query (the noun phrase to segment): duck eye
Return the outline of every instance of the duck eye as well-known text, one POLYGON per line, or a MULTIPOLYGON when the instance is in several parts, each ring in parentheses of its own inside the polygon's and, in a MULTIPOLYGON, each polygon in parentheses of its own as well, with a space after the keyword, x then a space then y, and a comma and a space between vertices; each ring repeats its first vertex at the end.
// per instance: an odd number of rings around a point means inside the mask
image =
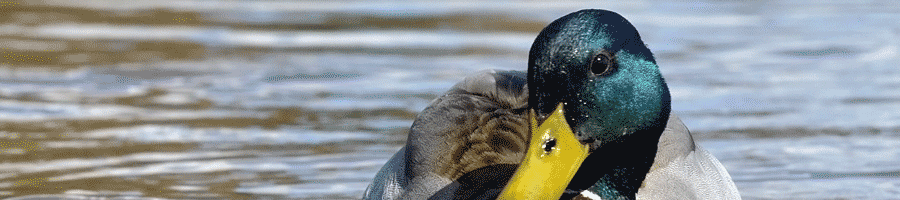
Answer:
POLYGON ((556 144, 556 140, 554 139, 550 139, 546 141, 545 140, 543 147, 543 149, 545 153, 549 153, 555 146, 556 144))
POLYGON ((615 62, 611 56, 605 52, 596 55, 593 59, 591 65, 591 71, 595 76, 606 75, 612 72, 614 68, 615 62))

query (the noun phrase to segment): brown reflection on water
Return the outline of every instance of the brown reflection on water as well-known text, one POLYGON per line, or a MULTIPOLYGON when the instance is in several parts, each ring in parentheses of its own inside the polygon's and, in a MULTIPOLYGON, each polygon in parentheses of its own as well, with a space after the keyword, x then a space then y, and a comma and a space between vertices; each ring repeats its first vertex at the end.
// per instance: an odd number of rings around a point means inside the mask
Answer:
MULTIPOLYGON (((254 130, 292 132, 288 128, 306 131, 366 133, 386 134, 388 138, 377 144, 400 146, 409 128, 368 126, 366 120, 413 120, 417 113, 398 108, 327 110, 312 110, 300 105, 277 107, 243 107, 217 101, 214 97, 197 95, 210 89, 201 84, 185 87, 162 85, 148 80, 188 79, 192 77, 215 77, 231 71, 216 69, 196 69, 192 63, 213 62, 225 58, 258 61, 260 56, 272 53, 318 54, 324 52, 379 54, 437 55, 458 54, 498 54, 496 49, 464 48, 455 50, 441 49, 358 49, 341 47, 283 48, 240 46, 209 46, 205 42, 182 39, 148 39, 102 36, 48 36, 46 31, 68 31, 58 27, 99 27, 115 29, 123 27, 146 27, 178 30, 182 28, 273 32, 308 31, 351 31, 357 29, 448 29, 469 32, 533 32, 542 28, 542 23, 508 16, 451 14, 419 18, 325 13, 325 20, 316 23, 298 22, 253 23, 226 20, 217 14, 183 10, 94 8, 90 6, 48 6, 36 1, 4 1, 0 6, 0 83, 11 88, 0 88, 0 111, 7 115, 0 119, 0 198, 86 191, 96 197, 115 197, 131 191, 145 197, 201 199, 232 199, 287 198, 277 195, 239 193, 236 188, 253 186, 319 184, 312 180, 304 180, 294 172, 281 170, 245 170, 226 167, 194 173, 183 172, 159 166, 182 162, 217 163, 253 162, 274 157, 285 158, 352 153, 375 142, 352 140, 294 144, 216 143, 170 140, 151 142, 114 135, 95 135, 104 131, 137 131, 133 127, 179 127, 186 131, 205 129, 241 130, 240 134, 254 134, 254 130), (140 86, 136 91, 114 91, 110 94, 94 95, 81 91, 79 84, 106 84, 121 88, 133 87, 119 79, 129 79, 140 86), (185 155, 189 158, 154 159, 169 154, 185 155), (180 67, 161 68, 159 63, 185 63, 180 67), (102 83, 94 79, 101 75, 115 80, 102 83), (57 76, 75 74, 76 78, 57 76), (104 109, 115 110, 106 114, 104 109)), ((398 98, 434 99, 436 94, 414 94, 398 98)), ((307 98, 322 100, 332 98, 328 91, 322 91, 307 98)), ((337 171, 339 167, 326 167, 321 170, 337 171)), ((348 198, 339 194, 334 198, 348 198)))
POLYGON ((199 18, 201 14, 190 12, 181 12, 163 9, 141 9, 130 11, 121 12, 117 11, 70 7, 60 7, 48 6, 38 3, 23 1, 20 3, 13 1, 8 1, 10 6, 5 6, 2 8, 4 12, 0 12, 0 19, 0 23, 14 23, 28 25, 34 25, 58 23, 99 23, 122 24, 166 25, 176 24, 183 25, 201 25, 201 20, 189 20, 199 18))
MULTIPOLYGON (((16 34, 0 34, 0 46, 6 47, 3 49, 4 60, 0 62, 15 67, 58 68, 75 67, 86 64, 98 66, 123 63, 146 62, 154 62, 168 60, 200 59, 204 57, 205 48, 198 44, 185 41, 141 41, 94 39, 57 39, 37 37, 29 32, 23 32, 16 34)), ((33 2, 22 2, 10 1, 7 6, 0 8, 0 24, 10 24, 26 28, 35 28, 45 25, 68 24, 99 24, 153 26, 201 26, 203 21, 199 19, 200 13, 181 12, 159 9, 147 9, 124 12, 70 7, 57 7, 40 5, 33 2)))
POLYGON ((10 48, 4 48, 2 53, 4 59, 2 63, 17 67, 58 68, 76 67, 87 64, 102 66, 123 63, 157 62, 167 60, 197 60, 205 56, 205 48, 196 43, 179 41, 149 41, 103 40, 73 41, 50 39, 41 39, 6 35, 0 37, 0 44, 10 48), (44 46, 47 48, 35 49, 40 46, 44 46))

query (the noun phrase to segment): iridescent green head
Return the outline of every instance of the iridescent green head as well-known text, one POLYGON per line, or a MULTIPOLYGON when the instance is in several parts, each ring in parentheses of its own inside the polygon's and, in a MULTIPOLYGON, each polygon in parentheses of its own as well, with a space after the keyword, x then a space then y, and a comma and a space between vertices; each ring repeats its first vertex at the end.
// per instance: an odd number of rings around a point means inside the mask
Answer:
POLYGON ((562 198, 568 198, 590 187, 605 198, 617 199, 621 197, 633 198, 653 162, 659 138, 666 125, 670 111, 670 95, 653 55, 643 42, 634 26, 619 14, 604 10, 582 10, 567 15, 554 21, 541 31, 530 50, 528 69, 529 107, 537 111, 539 120, 551 113, 558 104, 563 103, 566 120, 579 141, 588 144, 591 152, 567 187, 567 191, 562 198))
POLYGON ((652 54, 642 41, 636 29, 624 18, 616 13, 603 10, 582 10, 557 19, 540 32, 530 51, 529 62, 529 105, 540 114, 551 113, 558 103, 564 103, 567 119, 577 137, 583 142, 592 143, 592 149, 599 148, 605 143, 641 131, 665 126, 670 109, 669 100, 669 92, 652 54))

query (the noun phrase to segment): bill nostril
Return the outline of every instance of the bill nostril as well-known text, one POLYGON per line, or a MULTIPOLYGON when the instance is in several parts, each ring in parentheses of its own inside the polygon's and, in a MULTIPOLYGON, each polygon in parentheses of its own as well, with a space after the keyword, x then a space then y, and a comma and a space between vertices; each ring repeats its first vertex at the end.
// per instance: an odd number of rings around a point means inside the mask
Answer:
POLYGON ((543 146, 544 152, 544 153, 548 153, 554 148, 556 144, 556 140, 554 139, 550 139, 546 141, 543 146))

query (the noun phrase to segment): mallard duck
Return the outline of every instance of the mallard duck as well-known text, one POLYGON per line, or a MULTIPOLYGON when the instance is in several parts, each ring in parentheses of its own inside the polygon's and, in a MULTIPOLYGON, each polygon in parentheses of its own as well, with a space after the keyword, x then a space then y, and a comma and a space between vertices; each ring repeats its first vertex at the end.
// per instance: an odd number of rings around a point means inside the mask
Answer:
POLYGON ((528 72, 486 70, 468 77, 435 100, 421 112, 413 123, 406 144, 385 164, 366 191, 364 199, 514 199, 518 198, 551 199, 741 199, 730 176, 716 158, 696 144, 681 120, 670 112, 670 93, 651 52, 643 43, 635 27, 619 14, 604 10, 589 9, 575 12, 555 20, 540 32, 529 51, 528 72))

